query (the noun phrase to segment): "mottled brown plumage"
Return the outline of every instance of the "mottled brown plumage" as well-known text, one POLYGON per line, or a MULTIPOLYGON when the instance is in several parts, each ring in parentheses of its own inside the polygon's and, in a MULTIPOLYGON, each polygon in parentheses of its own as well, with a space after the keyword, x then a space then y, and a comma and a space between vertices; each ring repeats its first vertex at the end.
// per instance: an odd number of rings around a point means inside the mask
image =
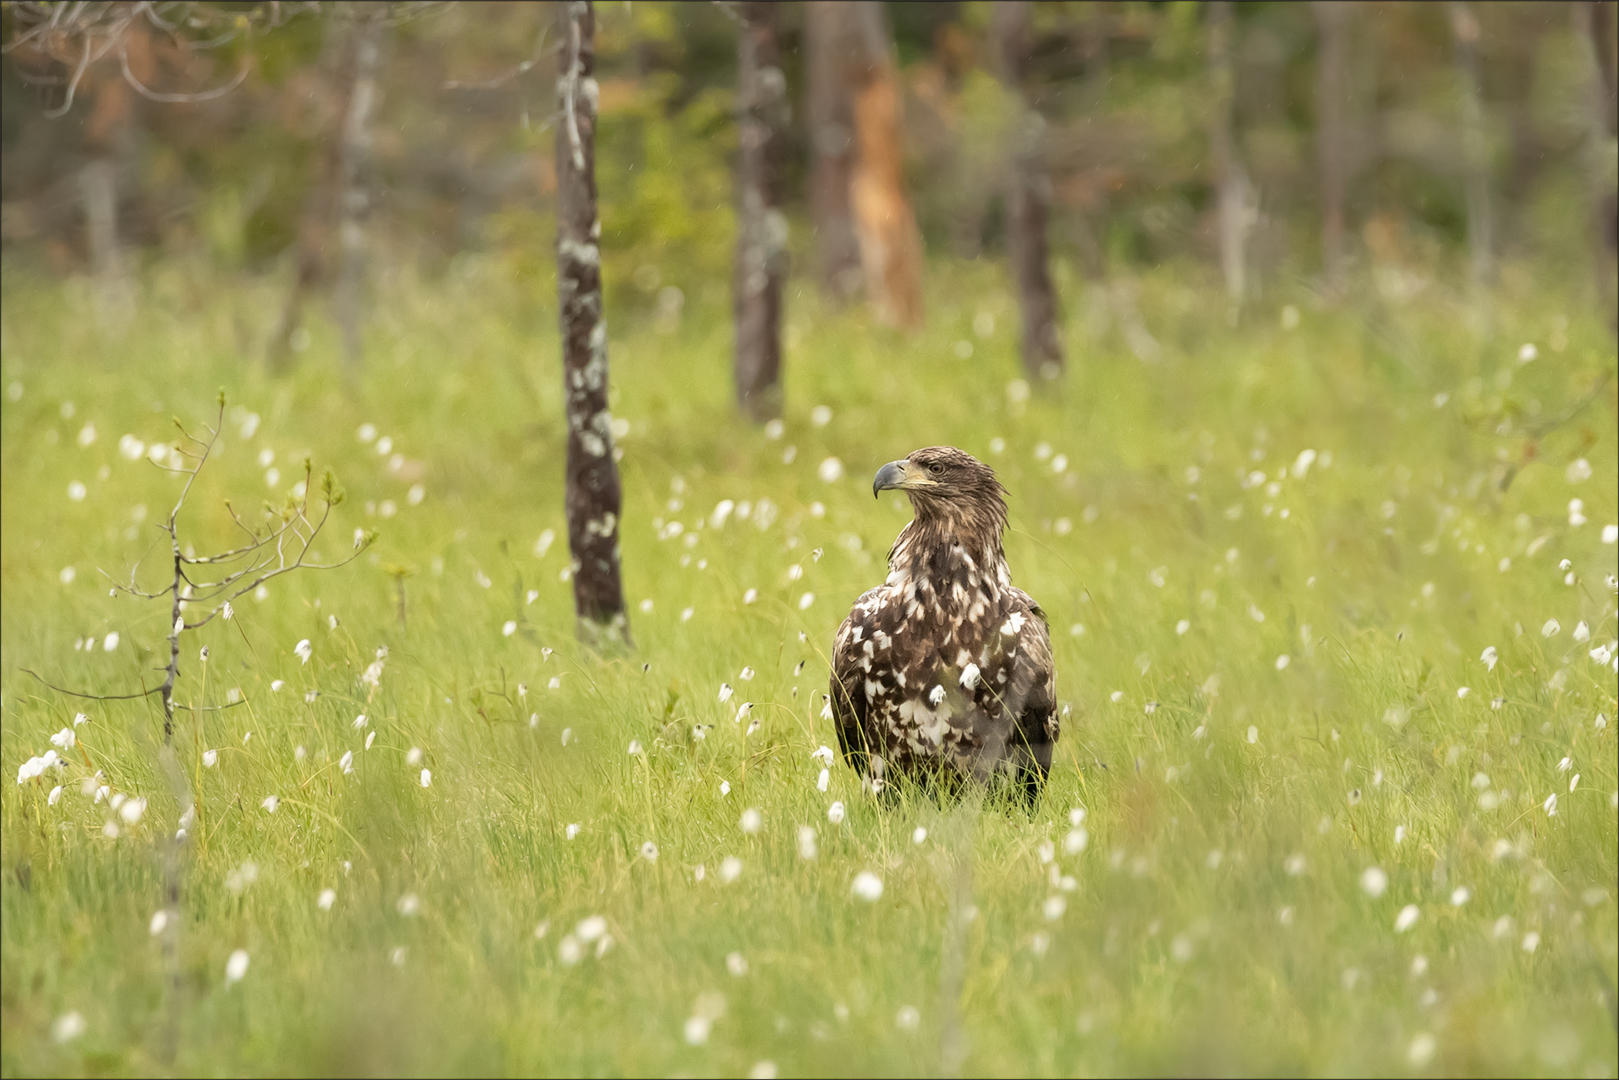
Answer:
POLYGON ((901 531, 889 555, 890 572, 885 583, 861 596, 835 638, 830 706, 842 750, 869 788, 881 792, 897 772, 924 781, 942 776, 1013 780, 1031 799, 1048 772, 1059 727, 1049 631, 1044 613, 1027 594, 1012 586, 1001 542, 1007 519, 1004 490, 989 467, 953 447, 929 447, 883 467, 874 481, 874 490, 903 489, 911 499, 916 517, 901 531))

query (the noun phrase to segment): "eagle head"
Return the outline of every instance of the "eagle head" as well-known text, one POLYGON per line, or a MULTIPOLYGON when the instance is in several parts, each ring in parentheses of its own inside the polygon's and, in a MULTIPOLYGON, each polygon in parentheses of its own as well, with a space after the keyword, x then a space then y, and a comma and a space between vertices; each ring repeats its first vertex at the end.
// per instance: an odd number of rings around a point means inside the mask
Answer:
POLYGON ((909 497, 919 521, 946 523, 993 530, 997 535, 1006 522, 1005 492, 991 468, 962 450, 947 446, 935 446, 916 450, 905 458, 885 464, 875 475, 873 485, 874 496, 885 490, 904 490, 909 497))

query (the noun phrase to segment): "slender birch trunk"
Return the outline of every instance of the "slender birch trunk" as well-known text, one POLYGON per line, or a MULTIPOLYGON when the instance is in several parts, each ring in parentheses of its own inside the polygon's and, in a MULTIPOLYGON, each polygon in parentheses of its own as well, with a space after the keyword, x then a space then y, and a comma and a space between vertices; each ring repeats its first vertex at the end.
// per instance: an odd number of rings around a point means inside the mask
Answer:
POLYGON ((1489 162, 1483 122, 1478 57, 1479 22, 1465 0, 1452 0, 1449 11, 1454 43, 1460 94, 1463 148, 1464 181, 1472 278, 1476 287, 1490 285, 1494 276, 1493 247, 1493 216, 1489 188, 1489 162))
POLYGON ((742 24, 739 35, 740 153, 738 167, 739 229, 734 288, 736 334, 735 377, 738 406, 755 421, 769 420, 780 412, 781 315, 788 258, 788 225, 780 206, 780 179, 787 106, 785 78, 779 65, 776 29, 779 8, 773 3, 751 0, 740 5, 742 24))
POLYGON ((341 261, 336 293, 337 314, 343 338, 346 373, 351 377, 357 373, 362 360, 363 298, 367 260, 367 228, 371 207, 368 172, 372 143, 372 122, 379 96, 377 72, 379 66, 382 29, 381 14, 385 9, 379 5, 353 17, 353 81, 342 130, 340 165, 339 241, 341 261))
POLYGON ((567 434, 565 504, 573 563, 573 583, 579 637, 589 643, 629 643, 629 630, 621 586, 618 536, 621 495, 608 408, 608 353, 601 284, 600 237, 594 169, 594 138, 597 120, 598 86, 594 77, 594 9, 590 0, 570 0, 559 5, 560 39, 559 116, 556 147, 559 305, 567 434))
POLYGON ((1313 7, 1319 30, 1319 48, 1317 68, 1317 145, 1321 192, 1323 269, 1328 289, 1335 294, 1341 292, 1344 283, 1346 158, 1345 105, 1348 81, 1348 50, 1347 27, 1350 0, 1314 0, 1313 7))
POLYGON ((1235 78, 1232 55, 1235 34, 1230 0, 1217 0, 1209 5, 1208 33, 1210 73, 1212 88, 1210 143, 1217 187, 1220 264, 1229 299, 1240 306, 1246 298, 1246 242, 1255 217, 1251 184, 1237 152, 1233 131, 1234 123, 1235 78))
POLYGON ((1022 318, 1021 361, 1030 378, 1047 382, 1059 378, 1065 366, 1058 320, 1058 304, 1049 269, 1047 230, 1051 185, 1041 163, 1041 142, 1045 125, 1042 117, 1028 102, 1023 88, 1032 42, 1028 0, 1002 0, 992 8, 992 29, 1004 84, 1024 104, 1008 182, 1008 247, 1022 318))
POLYGON ((807 78, 807 114, 812 154, 809 199, 815 246, 815 272, 823 293, 834 300, 848 302, 861 290, 861 266, 850 196, 850 185, 854 156, 854 115, 849 66, 855 58, 851 56, 851 7, 840 0, 811 0, 804 6, 807 78))

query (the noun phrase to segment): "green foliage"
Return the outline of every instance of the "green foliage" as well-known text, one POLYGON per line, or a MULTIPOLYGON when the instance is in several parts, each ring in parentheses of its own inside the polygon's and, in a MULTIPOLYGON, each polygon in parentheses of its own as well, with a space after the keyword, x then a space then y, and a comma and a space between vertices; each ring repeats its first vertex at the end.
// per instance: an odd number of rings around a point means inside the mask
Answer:
POLYGON ((337 335, 317 321, 301 368, 280 381, 243 362, 237 335, 262 336, 277 311, 275 287, 169 262, 152 267, 128 332, 101 336, 88 295, 9 260, 0 310, 0 552, 0 760, 18 767, 84 711, 64 772, 0 788, 0 1059, 4 1074, 417 1072, 619 1074, 860 1073, 1613 1073, 1616 856, 1615 676, 1588 654, 1614 640, 1616 441, 1613 344, 1604 325, 1507 266, 1488 333, 1440 283, 1323 312, 1299 293, 1231 328, 1217 284, 1181 267, 1081 292, 1062 264, 1073 366, 1066 384, 1032 398, 1017 378, 1015 306, 996 267, 933 264, 928 332, 904 339, 790 293, 785 431, 777 440, 733 415, 727 307, 693 288, 682 319, 609 313, 624 487, 623 554, 636 653, 603 660, 575 646, 561 497, 562 414, 555 337, 530 283, 473 260, 432 284, 401 267, 381 287, 361 385, 340 392, 337 335), (1057 768, 1036 812, 913 799, 875 806, 840 762, 822 794, 812 750, 835 741, 820 713, 830 635, 910 512, 867 486, 880 462, 939 441, 992 461, 1012 494, 1012 573, 1051 614, 1066 719, 1057 768), (149 923, 162 904, 161 854, 179 814, 154 756, 162 725, 149 702, 86 703, 48 693, 22 669, 97 693, 136 690, 160 658, 169 613, 107 595, 93 568, 162 573, 151 524, 173 500, 176 481, 120 447, 172 437, 166 416, 204 420, 222 383, 235 404, 219 459, 187 511, 198 551, 232 540, 223 498, 280 497, 303 459, 332 463, 347 489, 326 553, 375 528, 375 547, 340 574, 284 579, 187 643, 177 700, 223 711, 182 714, 176 749, 198 807, 186 853, 176 999, 149 923), (135 822, 93 792, 151 800, 135 822), (52 1024, 76 1010, 85 1032, 58 1044, 52 1024), (861 871, 885 884, 875 903, 850 894, 861 871), (799 827, 817 829, 815 860, 800 857, 799 827), (240 948, 251 965, 230 985, 226 958, 240 948), (179 1055, 161 1056, 173 1015, 179 1055))

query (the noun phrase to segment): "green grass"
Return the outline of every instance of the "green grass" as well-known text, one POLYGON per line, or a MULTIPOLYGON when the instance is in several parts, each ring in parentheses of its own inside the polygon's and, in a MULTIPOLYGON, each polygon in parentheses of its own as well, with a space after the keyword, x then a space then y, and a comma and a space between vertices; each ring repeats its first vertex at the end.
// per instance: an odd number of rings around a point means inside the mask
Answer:
POLYGON ((626 297, 612 298, 614 413, 625 421, 623 557, 635 651, 603 660, 575 646, 564 540, 536 556, 541 532, 562 529, 559 367, 549 288, 471 261, 437 284, 395 271, 380 289, 363 383, 345 392, 324 323, 294 374, 272 380, 253 353, 278 307, 278 288, 165 263, 146 275, 132 325, 98 332, 86 289, 7 265, 0 325, 3 445, 3 762, 15 770, 83 708, 90 716, 62 774, 1 789, 0 1065, 5 1074, 425 1072, 741 1075, 768 1061, 781 1073, 1615 1073, 1615 673, 1587 653, 1615 639, 1615 551, 1599 534, 1616 516, 1614 382, 1551 431, 1616 366, 1612 339, 1582 305, 1524 286, 1496 298, 1486 336, 1462 302, 1433 287, 1414 305, 1318 310, 1303 292, 1272 298, 1232 329, 1208 282, 1183 269, 1148 274, 1135 300, 1162 356, 1138 361, 1098 294, 1070 288, 1068 382, 1023 404, 1016 393, 1015 310, 994 267, 937 266, 928 333, 911 341, 793 296, 784 435, 774 440, 733 416, 725 300, 694 288, 683 326, 665 334, 626 297), (880 463, 928 443, 955 443, 993 463, 1011 493, 1013 578, 1050 612, 1066 721, 1054 772, 1039 808, 868 802, 841 762, 823 795, 812 750, 836 740, 820 713, 830 635, 857 594, 875 583, 908 507, 868 491, 880 463), (356 528, 378 529, 376 547, 344 570, 284 579, 184 643, 180 702, 240 707, 183 716, 175 741, 198 811, 184 866, 176 992, 148 923, 162 905, 162 852, 180 811, 156 763, 162 723, 153 702, 74 702, 23 673, 105 694, 137 689, 162 662, 168 610, 109 594, 96 569, 163 574, 156 522, 176 495, 175 480, 118 453, 125 431, 148 443, 205 422, 223 385, 234 413, 182 526, 201 552, 230 539, 222 503, 281 496, 306 452, 348 489, 323 552, 340 555, 356 528), (604 916, 613 947, 567 965, 562 939, 590 916, 604 916), (133 826, 80 790, 96 769, 111 791, 151 801, 133 826), (420 474, 423 501, 355 431, 369 421, 420 474), (719 528, 698 526, 723 498, 753 504, 719 528), (868 869, 886 886, 874 904, 851 896, 851 880, 868 869), (704 1046, 687 1043, 688 1018, 721 1012, 704 1046), (245 979, 229 986, 225 961, 239 947, 252 957, 245 979), (375 694, 358 677, 385 645, 389 656, 375 694), (86 1030, 59 1044, 52 1023, 75 1010, 86 1030), (763 724, 750 738, 732 718, 741 699, 763 724), (818 858, 799 857, 798 827, 818 830, 818 858), (1079 807, 1089 845, 1064 849, 1079 807), (1379 897, 1361 886, 1371 866, 1388 877, 1379 897), (406 568, 404 622, 390 568, 406 568), (267 486, 262 449, 283 475, 267 486))

